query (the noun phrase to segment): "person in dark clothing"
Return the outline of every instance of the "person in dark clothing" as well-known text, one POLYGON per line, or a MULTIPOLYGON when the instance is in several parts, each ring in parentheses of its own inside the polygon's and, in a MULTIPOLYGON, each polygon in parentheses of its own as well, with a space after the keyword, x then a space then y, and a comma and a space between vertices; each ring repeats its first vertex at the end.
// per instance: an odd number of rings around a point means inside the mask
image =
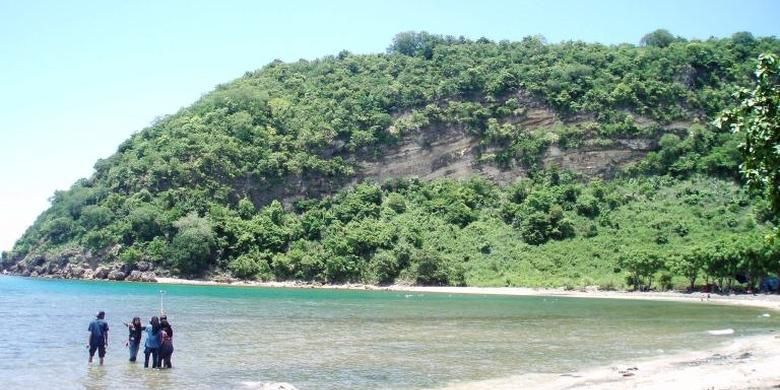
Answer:
MULTIPOLYGON (((167 318, 167 315, 163 314, 160 318, 160 324, 161 328, 166 334, 169 339, 168 343, 165 347, 166 351, 168 351, 166 363, 166 368, 171 368, 171 356, 173 352, 173 332, 172 327, 167 318)), ((160 358, 161 362, 160 365, 162 366, 163 343, 161 343, 160 358)))
POLYGON ((106 348, 108 345, 108 336, 109 328, 108 324, 105 320, 105 312, 100 311, 97 315, 95 320, 91 321, 88 327, 88 332, 90 333, 87 346, 89 350, 89 363, 92 363, 95 352, 98 352, 100 366, 103 365, 106 352, 106 348))
POLYGON ((141 325, 141 321, 139 317, 134 317, 130 324, 124 323, 128 327, 129 333, 128 340, 125 345, 129 348, 129 362, 135 362, 139 351, 140 343, 142 337, 142 333, 147 327, 141 325))
POLYGON ((160 361, 157 367, 161 369, 166 368, 172 368, 171 361, 171 356, 174 350, 171 338, 165 330, 161 330, 161 340, 162 338, 159 354, 160 361))
POLYGON ((160 316, 160 325, 162 330, 166 331, 166 332, 171 339, 173 338, 173 332, 171 324, 168 322, 167 315, 164 314, 160 316))
POLYGON ((144 367, 148 369, 150 354, 152 358, 152 368, 157 368, 159 363, 159 359, 158 355, 161 341, 161 329, 158 317, 157 316, 153 316, 150 321, 150 326, 146 327, 147 336, 146 337, 144 353, 145 356, 144 367))

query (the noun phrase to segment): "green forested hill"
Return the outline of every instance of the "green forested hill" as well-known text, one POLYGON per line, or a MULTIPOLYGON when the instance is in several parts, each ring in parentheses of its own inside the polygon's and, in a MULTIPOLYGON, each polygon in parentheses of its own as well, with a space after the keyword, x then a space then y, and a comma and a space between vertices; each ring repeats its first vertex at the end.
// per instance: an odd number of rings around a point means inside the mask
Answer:
POLYGON ((396 36, 386 54, 356 55, 346 52, 312 61, 275 62, 215 89, 194 104, 143 129, 119 146, 115 154, 96 163, 94 175, 53 196, 52 204, 3 257, 2 267, 20 273, 72 275, 73 270, 120 267, 123 275, 142 264, 161 274, 339 282, 554 286, 599 284, 609 286, 685 283, 696 277, 728 281, 738 272, 778 271, 777 254, 760 239, 775 218, 767 205, 745 193, 738 184, 738 137, 708 125, 716 114, 735 103, 731 93, 750 84, 759 52, 780 53, 779 40, 738 33, 729 38, 689 42, 659 30, 646 36, 641 45, 608 46, 578 42, 548 44, 534 36, 517 42, 474 40, 405 32, 396 36), (416 157, 436 152, 429 139, 452 139, 452 133, 468 147, 430 160, 433 181, 415 177, 413 168, 394 178, 367 170, 367 161, 377 171, 391 163, 404 165, 403 145, 416 145, 416 157), (555 152, 581 159, 580 170, 556 162, 555 152), (632 140, 641 140, 644 147, 631 149, 632 140))

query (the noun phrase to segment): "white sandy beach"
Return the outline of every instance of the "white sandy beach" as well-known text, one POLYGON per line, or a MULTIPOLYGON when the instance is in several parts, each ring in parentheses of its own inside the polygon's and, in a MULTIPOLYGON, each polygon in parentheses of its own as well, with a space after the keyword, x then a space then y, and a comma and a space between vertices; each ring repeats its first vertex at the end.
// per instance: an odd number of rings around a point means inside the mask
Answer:
POLYGON ((457 383, 447 385, 442 389, 453 390, 566 389, 656 389, 660 390, 677 389, 767 389, 780 387, 780 336, 770 335, 739 338, 724 346, 703 351, 699 351, 660 357, 650 360, 619 362, 606 366, 572 373, 528 374, 481 381, 457 383))

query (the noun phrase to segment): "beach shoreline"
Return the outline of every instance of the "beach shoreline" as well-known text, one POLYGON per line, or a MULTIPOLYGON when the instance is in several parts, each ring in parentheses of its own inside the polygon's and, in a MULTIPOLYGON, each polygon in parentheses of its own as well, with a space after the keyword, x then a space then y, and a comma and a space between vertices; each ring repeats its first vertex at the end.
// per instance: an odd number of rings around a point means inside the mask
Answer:
POLYGON ((674 291, 658 292, 607 291, 594 288, 577 290, 568 290, 561 288, 498 287, 456 287, 446 286, 442 287, 401 285, 380 286, 359 284, 318 284, 295 282, 271 282, 249 281, 224 282, 209 280, 198 280, 158 277, 156 282, 163 284, 251 287, 278 288, 314 288, 346 290, 394 291, 401 292, 450 294, 494 295, 517 296, 562 297, 606 299, 646 300, 746 306, 763 308, 780 313, 780 294, 735 294, 731 295, 711 294, 698 292, 688 293, 674 291))
POLYGON ((768 389, 780 386, 780 335, 770 334, 764 335, 740 337, 715 347, 707 349, 673 354, 635 361, 629 360, 568 373, 531 373, 484 380, 453 383, 435 388, 441 390, 503 390, 528 388, 544 390, 561 389, 656 389, 660 390, 675 389, 768 389))
MULTIPOLYGON (((761 389, 780 388, 780 329, 770 329, 765 334, 748 336, 733 336, 740 331, 722 332, 718 330, 710 333, 715 345, 691 351, 666 353, 660 350, 656 356, 622 360, 567 372, 519 372, 511 375, 480 380, 447 382, 436 385, 435 390, 492 390, 528 388, 539 389, 585 388, 590 389, 667 389, 686 388, 709 389, 761 389)), ((763 309, 758 315, 765 317, 780 315, 780 295, 723 295, 700 293, 602 291, 595 288, 578 290, 546 288, 494 287, 437 287, 397 285, 389 286, 377 286, 357 284, 325 285, 295 282, 224 282, 209 280, 193 280, 159 277, 156 282, 161 285, 184 285, 277 288, 309 288, 366 291, 384 291, 414 294, 461 294, 616 299, 649 300, 711 305, 729 305, 746 306, 763 309)))

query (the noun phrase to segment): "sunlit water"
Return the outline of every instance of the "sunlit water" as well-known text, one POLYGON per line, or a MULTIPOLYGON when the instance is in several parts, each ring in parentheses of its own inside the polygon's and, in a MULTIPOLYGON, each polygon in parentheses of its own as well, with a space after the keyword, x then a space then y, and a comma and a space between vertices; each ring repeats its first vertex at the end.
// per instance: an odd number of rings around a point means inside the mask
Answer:
POLYGON ((261 382, 288 382, 302 389, 410 389, 442 386, 449 383, 539 372, 566 372, 620 360, 654 356, 715 345, 738 336, 767 333, 780 327, 777 317, 761 317, 765 310, 700 304, 594 299, 460 295, 314 289, 248 288, 26 279, 0 276, 0 317, 5 325, 0 335, 0 387, 5 389, 28 388, 144 388, 239 389, 261 382), (165 306, 175 330, 174 369, 163 371, 142 368, 142 363, 129 363, 124 345, 128 333, 120 323, 137 315, 145 319, 160 313, 160 289, 165 289, 165 306), (105 367, 87 365, 87 326, 97 310, 105 310, 112 332, 105 367), (706 330, 735 328, 734 336, 708 336, 706 330))

